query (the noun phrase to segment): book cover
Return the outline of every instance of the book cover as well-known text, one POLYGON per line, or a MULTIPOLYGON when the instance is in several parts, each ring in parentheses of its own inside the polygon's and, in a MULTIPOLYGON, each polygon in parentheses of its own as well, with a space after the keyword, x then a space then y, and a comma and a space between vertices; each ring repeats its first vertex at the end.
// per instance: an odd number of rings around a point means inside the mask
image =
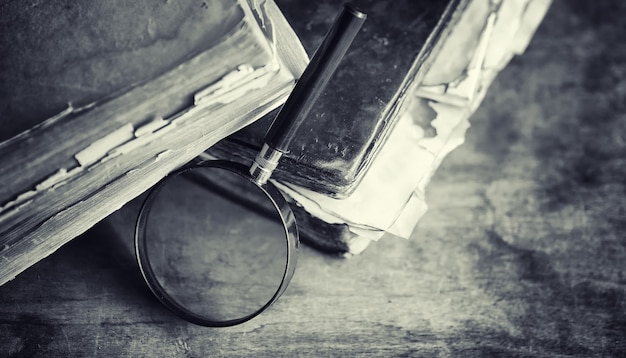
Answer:
POLYGON ((187 163, 212 144, 259 118, 283 102, 308 60, 297 38, 273 2, 223 0, 213 2, 157 3, 148 1, 93 3, 89 1, 78 1, 68 5, 47 2, 32 8, 18 2, 4 4, 0 45, 2 53, 0 115, 3 141, 0 145, 0 226, 0 285, 32 265, 145 191, 174 169, 187 163))

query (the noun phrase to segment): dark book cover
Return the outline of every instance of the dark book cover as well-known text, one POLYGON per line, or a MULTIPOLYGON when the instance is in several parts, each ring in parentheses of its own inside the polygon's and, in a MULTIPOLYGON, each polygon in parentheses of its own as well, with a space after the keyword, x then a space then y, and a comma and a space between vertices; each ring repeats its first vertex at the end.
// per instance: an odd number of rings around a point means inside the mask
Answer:
MULTIPOLYGON (((274 175, 275 179, 339 198, 348 196, 354 189, 397 119, 404 93, 412 82, 419 81, 418 72, 429 51, 425 46, 432 46, 437 42, 428 40, 448 19, 460 1, 423 1, 417 2, 409 0, 387 1, 364 0, 352 2, 368 14, 368 18, 328 86, 299 130, 289 153, 284 157, 274 175)), ((305 2, 293 0, 279 0, 278 4, 311 57, 344 2, 336 0, 305 2)), ((261 147, 264 135, 275 114, 275 112, 236 133, 210 150, 217 157, 236 157, 245 162, 251 161, 261 147)))

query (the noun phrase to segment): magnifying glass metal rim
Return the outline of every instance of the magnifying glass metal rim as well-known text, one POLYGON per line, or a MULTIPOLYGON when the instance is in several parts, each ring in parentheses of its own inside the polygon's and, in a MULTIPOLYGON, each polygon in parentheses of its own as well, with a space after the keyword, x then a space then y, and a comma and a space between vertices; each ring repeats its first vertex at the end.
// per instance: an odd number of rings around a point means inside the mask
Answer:
POLYGON ((180 175, 194 168, 183 168, 171 174, 154 187, 149 193, 140 210, 135 232, 135 248, 140 270, 148 286, 164 305, 179 316, 193 323, 206 326, 219 327, 235 325, 251 319, 261 313, 280 297, 288 285, 295 270, 299 240, 294 216, 286 200, 280 191, 268 181, 281 156, 289 151, 290 144, 296 135, 296 131, 305 119, 347 50, 368 15, 347 2, 330 29, 267 132, 263 146, 251 167, 247 167, 240 164, 224 161, 210 161, 200 166, 220 168, 234 172, 257 186, 269 198, 280 217, 285 230, 288 249, 283 278, 277 290, 270 300, 258 310, 246 316, 222 321, 200 316, 177 303, 160 284, 151 268, 146 245, 146 232, 147 220, 155 197, 171 177, 180 175))
POLYGON ((220 160, 214 160, 191 167, 182 168, 170 174, 167 178, 172 178, 199 168, 217 168, 229 171, 252 183, 263 192, 266 197, 270 200, 279 216, 285 233, 287 252, 284 271, 281 282, 273 296, 262 306, 257 310, 243 317, 223 320, 206 317, 184 307, 173 298, 159 282, 151 266, 147 248, 146 231, 148 220, 153 202, 163 187, 167 184, 168 180, 163 180, 150 190, 141 207, 135 228, 135 252, 141 273, 145 281, 152 292, 164 306, 180 317, 188 321, 199 325, 211 327, 224 327, 236 325, 247 321, 257 316, 271 306, 282 294, 286 289, 295 271, 298 256, 299 238, 295 217, 287 201, 278 188, 270 182, 261 184, 255 181, 248 173, 249 167, 238 163, 220 160))

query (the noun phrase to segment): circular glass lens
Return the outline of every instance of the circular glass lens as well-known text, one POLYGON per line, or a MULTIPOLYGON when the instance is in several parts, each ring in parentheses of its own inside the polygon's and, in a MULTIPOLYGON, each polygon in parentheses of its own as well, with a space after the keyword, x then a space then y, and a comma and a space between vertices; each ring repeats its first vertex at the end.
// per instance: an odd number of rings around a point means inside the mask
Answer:
POLYGON ((152 290, 168 306, 184 316, 192 316, 211 322, 223 322, 244 320, 258 314, 280 294, 282 283, 287 275, 289 260, 289 231, 283 223, 281 210, 267 192, 251 181, 244 173, 214 166, 200 166, 178 172, 166 179, 148 197, 139 219, 137 251, 144 274, 152 290))

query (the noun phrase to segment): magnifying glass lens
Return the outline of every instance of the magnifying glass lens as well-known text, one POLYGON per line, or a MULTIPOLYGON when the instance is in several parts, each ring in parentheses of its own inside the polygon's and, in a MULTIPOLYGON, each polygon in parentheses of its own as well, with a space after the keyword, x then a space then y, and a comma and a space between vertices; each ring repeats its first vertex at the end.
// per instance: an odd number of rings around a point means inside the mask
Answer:
POLYGON ((169 306, 182 311, 184 315, 191 314, 210 321, 225 322, 254 315, 270 303, 281 285, 287 266, 288 248, 285 228, 279 211, 265 192, 242 174, 219 167, 207 166, 184 170, 166 180, 148 198, 147 212, 142 213, 142 243, 138 246, 142 253, 144 275, 148 274, 152 289, 159 296, 168 296, 169 306))
POLYGON ((265 137, 263 146, 251 167, 224 161, 214 161, 174 172, 154 187, 145 200, 137 221, 135 236, 136 256, 146 283, 161 302, 178 315, 191 322, 208 326, 229 326, 249 320, 270 306, 285 290, 294 273, 298 246, 298 233, 294 217, 288 203, 277 188, 268 180, 282 155, 287 152, 298 128, 307 116, 313 104, 324 88, 366 18, 365 14, 351 5, 346 4, 289 96, 265 137))

